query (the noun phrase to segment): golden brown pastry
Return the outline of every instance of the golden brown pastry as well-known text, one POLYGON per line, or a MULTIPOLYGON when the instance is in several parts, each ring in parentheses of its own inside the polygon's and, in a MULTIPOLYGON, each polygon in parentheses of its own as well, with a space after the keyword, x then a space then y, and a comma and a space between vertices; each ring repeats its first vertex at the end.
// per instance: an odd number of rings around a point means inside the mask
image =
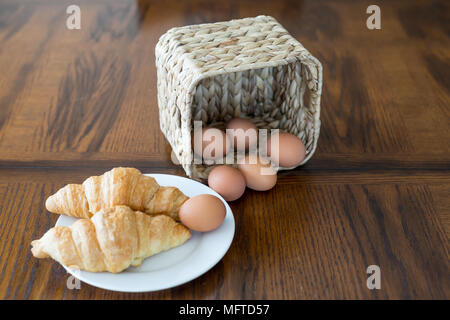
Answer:
POLYGON ((178 188, 174 187, 160 187, 152 199, 148 204, 146 209, 146 213, 153 215, 158 215, 162 214, 167 215, 176 220, 179 221, 178 213, 181 206, 189 198, 182 193, 178 188))
POLYGON ((91 219, 79 219, 69 227, 65 226, 56 226, 47 231, 41 239, 32 241, 32 254, 38 258, 45 258, 50 257, 64 265, 92 272, 101 272, 106 271, 117 273, 127 269, 130 265, 139 266, 145 258, 163 251, 179 246, 189 239, 191 235, 189 230, 166 215, 150 216, 138 211, 134 211, 126 206, 118 206, 106 209, 97 212, 91 219))
POLYGON ((126 205, 134 210, 138 210, 152 215, 159 214, 167 214, 178 221, 178 211, 180 207, 188 198, 178 189, 174 187, 160 187, 154 178, 143 175, 140 171, 134 168, 125 168, 119 167, 111 170, 100 176, 93 176, 87 179, 81 184, 68 184, 53 195, 48 198, 46 202, 46 207, 48 211, 80 218, 89 218, 94 214, 102 209, 110 208, 119 205, 126 205))

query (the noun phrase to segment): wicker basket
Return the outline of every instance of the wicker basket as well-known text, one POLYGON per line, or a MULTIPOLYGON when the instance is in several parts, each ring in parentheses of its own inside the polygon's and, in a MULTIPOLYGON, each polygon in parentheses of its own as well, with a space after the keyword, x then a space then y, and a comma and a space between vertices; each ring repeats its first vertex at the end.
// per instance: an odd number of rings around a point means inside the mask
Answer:
POLYGON ((194 164, 191 140, 194 120, 202 120, 204 125, 223 128, 225 123, 233 117, 242 117, 251 119, 259 128, 275 128, 297 135, 306 145, 306 157, 302 164, 310 159, 316 148, 320 127, 320 99, 322 84, 322 68, 320 62, 315 58, 272 17, 266 16, 214 23, 173 28, 163 35, 156 46, 156 57, 158 96, 161 129, 188 176, 197 179, 206 179, 212 166, 194 164))

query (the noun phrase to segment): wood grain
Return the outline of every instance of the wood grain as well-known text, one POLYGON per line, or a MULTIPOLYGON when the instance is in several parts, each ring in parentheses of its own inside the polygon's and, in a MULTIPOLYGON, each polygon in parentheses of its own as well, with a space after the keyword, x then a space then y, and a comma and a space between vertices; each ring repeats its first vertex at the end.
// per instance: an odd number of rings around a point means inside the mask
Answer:
POLYGON ((369 1, 255 1, 94 0, 77 2, 82 12, 81 30, 68 30, 65 26, 67 4, 56 0, 3 0, 0 6, 0 298, 7 299, 449 299, 450 165, 450 80, 449 3, 437 0, 381 1, 382 29, 371 31, 365 25, 369 1), (260 15, 271 14, 323 64, 322 128, 316 154, 304 167, 280 174, 277 186, 272 191, 261 193, 247 190, 243 198, 231 203, 236 221, 236 235, 229 252, 214 268, 199 278, 180 287, 153 293, 130 294, 107 291, 83 284, 80 290, 69 290, 66 285, 68 275, 60 265, 50 260, 36 260, 30 254, 30 241, 40 237, 58 218, 44 209, 45 199, 64 184, 83 181, 88 176, 102 173, 116 166, 135 166, 143 171, 184 175, 183 170, 171 162, 169 146, 159 129, 154 48, 159 37, 171 27, 260 15), (366 268, 372 264, 380 265, 382 275, 382 290, 368 290, 366 268))

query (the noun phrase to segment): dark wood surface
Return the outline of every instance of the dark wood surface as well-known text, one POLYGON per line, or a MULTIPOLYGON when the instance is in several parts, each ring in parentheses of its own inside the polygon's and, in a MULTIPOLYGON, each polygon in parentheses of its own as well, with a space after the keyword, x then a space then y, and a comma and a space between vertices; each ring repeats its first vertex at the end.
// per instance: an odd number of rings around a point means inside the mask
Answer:
POLYGON ((131 1, 77 1, 81 8, 81 30, 67 30, 65 26, 67 1, 24 1, 2 0, 0 8, 0 298, 9 299, 191 299, 326 299, 449 299, 450 163, 450 56, 449 35, 450 7, 446 1, 380 1, 382 29, 370 31, 365 27, 368 1, 131 1), (322 129, 316 154, 305 167, 280 174, 277 186, 272 191, 261 193, 248 190, 240 200, 230 203, 236 219, 236 235, 229 252, 214 268, 196 280, 176 288, 154 293, 129 294, 106 291, 82 283, 80 291, 66 288, 67 273, 57 262, 32 258, 29 242, 40 237, 58 218, 44 209, 45 198, 68 182, 80 182, 90 175, 102 173, 115 166, 134 166, 146 172, 159 172, 183 175, 183 171, 170 162, 170 149, 159 129, 157 105, 154 47, 160 35, 171 27, 260 15, 273 15, 322 62, 324 70, 324 89, 322 99, 322 129), (366 267, 373 264, 381 267, 381 290, 369 290, 366 286, 366 267))

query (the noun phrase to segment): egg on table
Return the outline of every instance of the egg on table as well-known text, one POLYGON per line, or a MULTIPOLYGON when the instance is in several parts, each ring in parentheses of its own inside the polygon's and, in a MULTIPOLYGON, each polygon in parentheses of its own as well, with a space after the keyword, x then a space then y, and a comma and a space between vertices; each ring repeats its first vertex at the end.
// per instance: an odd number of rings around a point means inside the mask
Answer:
POLYGON ((280 132, 271 136, 268 140, 267 145, 267 153, 273 162, 281 167, 289 168, 298 166, 304 160, 306 152, 306 148, 300 138, 292 134, 284 132, 280 132))
POLYGON ((234 150, 243 151, 249 150, 249 148, 257 145, 258 137, 258 131, 256 125, 251 121, 247 119, 239 118, 234 118, 228 122, 226 126, 227 134, 233 141, 234 150))
POLYGON ((264 191, 272 189, 275 185, 277 181, 277 173, 271 164, 268 159, 261 158, 255 154, 248 154, 242 161, 238 162, 238 168, 244 176, 248 188, 258 191, 264 191))
POLYGON ((242 196, 245 191, 246 185, 245 179, 241 172, 237 169, 230 166, 224 165, 219 165, 214 168, 208 175, 208 186, 218 193, 227 201, 232 201, 236 200, 242 196))
POLYGON ((180 208, 179 213, 179 217, 182 223, 191 230, 202 232, 212 231, 220 226, 225 219, 226 211, 224 203, 216 196, 209 194, 201 194, 188 199, 180 208))
POLYGON ((199 156, 209 160, 215 160, 223 158, 227 154, 230 149, 230 141, 225 132, 219 129, 215 128, 203 128, 201 131, 199 130, 195 132, 192 141, 194 152, 199 156))

